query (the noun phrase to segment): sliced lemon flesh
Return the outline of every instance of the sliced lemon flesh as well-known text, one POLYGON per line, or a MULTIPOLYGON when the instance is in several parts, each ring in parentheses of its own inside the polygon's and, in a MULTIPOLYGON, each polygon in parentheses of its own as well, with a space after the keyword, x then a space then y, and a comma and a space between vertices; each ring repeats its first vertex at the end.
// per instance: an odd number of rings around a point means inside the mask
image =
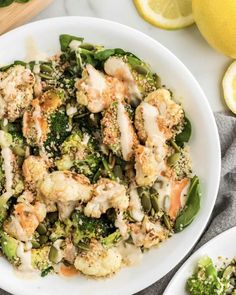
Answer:
POLYGON ((133 0, 136 7, 139 13, 142 17, 153 25, 161 28, 168 29, 177 29, 185 27, 190 25, 194 23, 192 11, 192 0, 133 0))
POLYGON ((236 114, 236 61, 234 61, 230 66, 226 72, 223 79, 223 88, 224 98, 227 105, 232 112, 236 114))

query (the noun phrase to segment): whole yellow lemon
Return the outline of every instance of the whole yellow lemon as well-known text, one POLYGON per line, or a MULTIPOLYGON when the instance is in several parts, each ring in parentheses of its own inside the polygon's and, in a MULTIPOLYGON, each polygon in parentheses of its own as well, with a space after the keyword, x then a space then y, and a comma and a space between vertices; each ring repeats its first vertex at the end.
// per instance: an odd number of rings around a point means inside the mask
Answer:
POLYGON ((224 54, 233 58, 236 58, 236 0, 192 0, 193 14, 197 25, 201 33, 211 46, 224 54))

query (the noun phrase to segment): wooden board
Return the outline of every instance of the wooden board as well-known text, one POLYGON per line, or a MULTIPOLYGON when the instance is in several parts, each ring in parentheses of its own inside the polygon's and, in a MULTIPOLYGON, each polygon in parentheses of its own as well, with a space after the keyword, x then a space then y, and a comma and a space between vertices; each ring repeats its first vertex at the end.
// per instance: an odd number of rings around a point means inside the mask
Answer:
POLYGON ((0 8, 0 35, 12 29, 25 23, 36 15, 50 4, 53 0, 32 0, 28 2, 23 4, 19 3, 14 3, 8 7, 0 8))

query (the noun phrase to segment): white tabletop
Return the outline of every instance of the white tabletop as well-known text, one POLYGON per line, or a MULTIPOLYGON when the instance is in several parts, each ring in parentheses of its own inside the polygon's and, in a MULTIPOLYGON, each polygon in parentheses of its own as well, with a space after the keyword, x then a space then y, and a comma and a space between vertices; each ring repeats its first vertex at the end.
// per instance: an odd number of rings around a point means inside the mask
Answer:
POLYGON ((211 48, 201 36, 196 26, 192 26, 189 28, 177 31, 167 31, 159 29, 142 20, 137 13, 132 1, 133 0, 54 0, 54 3, 32 20, 37 20, 50 17, 70 15, 87 16, 91 16, 113 20, 130 26, 143 32, 157 40, 172 51, 190 70, 199 82, 206 94, 213 110, 214 111, 224 110, 225 107, 222 101, 222 94, 221 83, 222 77, 227 67, 230 63, 230 59, 218 53, 211 48))

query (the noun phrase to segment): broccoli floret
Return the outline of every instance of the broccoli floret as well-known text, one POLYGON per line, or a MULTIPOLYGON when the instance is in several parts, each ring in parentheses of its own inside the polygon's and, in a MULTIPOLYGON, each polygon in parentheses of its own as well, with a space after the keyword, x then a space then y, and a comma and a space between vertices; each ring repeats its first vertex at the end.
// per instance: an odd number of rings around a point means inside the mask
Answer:
POLYGON ((64 239, 71 236, 73 243, 77 246, 82 243, 88 244, 91 239, 94 238, 100 240, 104 240, 104 243, 108 245, 118 239, 119 233, 114 231, 117 229, 113 226, 112 222, 107 219, 103 216, 103 217, 99 219, 87 217, 82 213, 76 210, 71 216, 71 218, 66 219, 64 222, 56 221, 51 229, 50 240, 54 242, 59 239, 64 239), (115 232, 112 236, 111 234, 115 232), (105 240, 106 237, 109 237, 105 240))
POLYGON ((104 238, 108 236, 113 232, 115 231, 113 224, 106 219, 102 217, 103 218, 98 219, 87 217, 80 212, 79 211, 75 211, 72 215, 73 231, 73 241, 75 245, 76 245, 81 242, 86 242, 92 239, 93 238, 100 239, 104 238))
POLYGON ((12 137, 12 141, 11 148, 14 154, 20 157, 24 157, 25 156, 25 152, 26 142, 22 134, 18 132, 13 132, 11 133, 10 133, 12 137))
POLYGON ((64 109, 61 109, 51 114, 48 120, 48 123, 50 130, 49 134, 48 132, 48 137, 44 145, 47 152, 53 156, 59 156, 60 154, 60 146, 65 140, 68 136, 70 132, 69 129, 69 119, 64 109))
POLYGON ((110 247, 114 246, 117 242, 119 242, 121 238, 121 234, 119 230, 116 230, 116 231, 112 233, 106 237, 101 240, 102 244, 106 246, 106 247, 110 247))
POLYGON ((58 239, 63 238, 64 238, 68 237, 70 233, 70 229, 71 227, 68 223, 71 221, 67 220, 63 223, 60 221, 56 221, 53 227, 52 228, 52 232, 50 236, 50 240, 54 242, 55 241, 58 239), (68 224, 65 224, 66 223, 68 224))
POLYGON ((88 177, 92 178, 95 172, 98 170, 100 162, 100 156, 99 152, 95 150, 95 145, 91 137, 86 133, 82 134, 79 130, 70 135, 63 143, 61 147, 62 158, 56 162, 57 168, 60 170, 64 170, 73 167, 76 172, 86 175, 88 177))
POLYGON ((34 268, 41 271, 45 271, 47 269, 51 266, 51 264, 48 257, 50 249, 50 246, 44 246, 44 247, 37 249, 32 249, 31 252, 31 263, 33 267, 34 268))
POLYGON ((216 269, 212 261, 209 257, 204 257, 199 261, 197 271, 188 279, 187 284, 187 289, 191 295, 221 295, 225 294, 226 288, 228 284, 227 279, 225 278, 221 278, 219 277, 216 269))
POLYGON ((9 261, 11 263, 17 265, 19 262, 19 258, 17 255, 17 250, 19 243, 15 238, 11 237, 7 234, 5 232, 1 232, 0 234, 1 244, 1 248, 3 253, 9 261))

